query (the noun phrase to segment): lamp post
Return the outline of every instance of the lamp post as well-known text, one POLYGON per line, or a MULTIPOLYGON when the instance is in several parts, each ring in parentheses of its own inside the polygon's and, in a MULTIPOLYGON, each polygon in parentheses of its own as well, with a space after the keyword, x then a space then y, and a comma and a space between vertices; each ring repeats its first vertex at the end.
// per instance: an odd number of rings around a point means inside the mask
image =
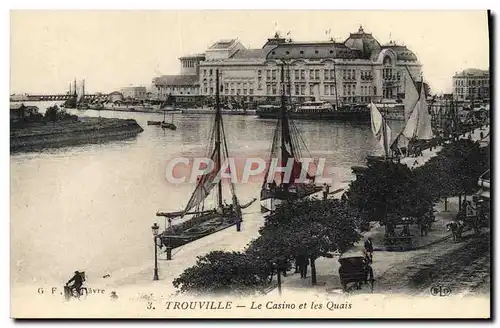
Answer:
POLYGON ((154 275, 153 280, 158 280, 158 270, 157 251, 157 239, 159 228, 158 224, 155 222, 151 228, 152 229, 154 245, 155 255, 155 260, 154 275))

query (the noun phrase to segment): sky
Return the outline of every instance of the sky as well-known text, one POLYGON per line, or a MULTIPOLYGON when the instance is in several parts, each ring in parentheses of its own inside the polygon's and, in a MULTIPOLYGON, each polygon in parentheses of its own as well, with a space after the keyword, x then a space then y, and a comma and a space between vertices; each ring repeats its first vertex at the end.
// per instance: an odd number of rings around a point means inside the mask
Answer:
POLYGON ((489 69, 488 21, 486 11, 272 11, 95 11, 46 11, 11 11, 10 50, 10 93, 50 94, 67 92, 70 81, 86 79, 86 92, 111 92, 125 86, 142 85, 149 87, 154 77, 163 74, 179 74, 180 68, 179 57, 187 54, 204 52, 208 46, 219 39, 238 38, 246 47, 261 48, 267 39, 273 35, 276 29, 298 41, 320 41, 329 39, 324 31, 331 29, 331 36, 342 42, 362 25, 365 31, 372 34, 383 45, 391 39, 404 44, 416 54, 423 66, 424 78, 430 85, 433 93, 451 92, 451 78, 454 73, 466 68, 489 69))

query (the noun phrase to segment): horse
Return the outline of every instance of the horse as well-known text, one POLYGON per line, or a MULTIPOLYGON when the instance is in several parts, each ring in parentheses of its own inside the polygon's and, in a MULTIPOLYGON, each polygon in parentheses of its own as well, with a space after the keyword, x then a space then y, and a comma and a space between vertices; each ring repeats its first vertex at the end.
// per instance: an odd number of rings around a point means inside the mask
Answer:
POLYGON ((450 222, 446 225, 447 231, 451 231, 453 235, 453 241, 456 242, 460 239, 461 239, 461 235, 464 229, 465 225, 463 221, 461 220, 457 220, 459 221, 454 221, 450 222))

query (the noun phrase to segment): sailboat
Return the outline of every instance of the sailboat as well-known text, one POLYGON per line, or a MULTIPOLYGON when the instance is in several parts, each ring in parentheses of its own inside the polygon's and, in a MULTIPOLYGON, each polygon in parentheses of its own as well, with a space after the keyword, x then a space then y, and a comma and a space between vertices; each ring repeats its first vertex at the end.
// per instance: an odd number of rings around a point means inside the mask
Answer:
POLYGON ((213 162, 215 167, 207 174, 201 176, 198 180, 195 188, 184 210, 175 212, 159 212, 155 215, 168 219, 168 227, 160 236, 163 245, 171 248, 175 248, 227 228, 236 224, 237 231, 240 231, 242 219, 242 214, 241 210, 251 205, 257 199, 254 199, 244 205, 240 205, 236 192, 234 184, 230 182, 231 200, 231 204, 228 205, 223 203, 223 185, 220 176, 223 160, 229 158, 228 149, 220 107, 219 96, 219 77, 218 70, 216 70, 216 107, 214 124, 212 130, 208 150, 209 157, 213 162), (205 201, 215 188, 216 199, 215 208, 205 208, 205 201), (172 220, 184 220, 178 224, 172 225, 172 220))
POLYGON ((165 128, 173 130, 176 130, 176 127, 173 122, 173 112, 172 114, 172 118, 171 123, 166 122, 165 115, 167 110, 163 110, 164 114, 164 116, 163 120, 160 125, 161 127, 165 129, 165 128))
POLYGON ((72 91, 71 88, 71 82, 70 84, 70 88, 69 92, 70 96, 64 103, 64 107, 72 109, 77 107, 78 93, 77 95, 76 87, 77 89, 76 82, 76 78, 74 81, 74 86, 72 91))
POLYGON ((379 144, 384 148, 385 158, 390 158, 390 149, 392 134, 392 130, 389 125, 386 117, 384 117, 376 105, 372 102, 370 103, 371 119, 371 128, 373 133, 379 142, 379 144))
MULTIPOLYGON (((409 113, 405 126, 391 144, 390 148, 392 151, 401 155, 405 152, 404 149, 406 149, 406 155, 408 155, 408 148, 420 142, 431 140, 434 136, 432 129, 432 118, 427 103, 423 79, 422 78, 421 83, 420 93, 417 92, 415 84, 412 79, 410 85, 407 84, 407 92, 411 95, 418 94, 418 98, 410 112, 405 109, 405 113, 409 113)), ((410 105, 412 100, 411 99, 415 96, 410 96, 410 105)))
POLYGON ((89 106, 85 98, 85 80, 83 80, 82 83, 82 92, 80 95, 80 96, 77 101, 77 108, 80 109, 88 109, 89 107, 89 106))
POLYGON ((314 184, 315 176, 308 173, 306 168, 305 181, 295 182, 296 179, 303 176, 303 171, 302 164, 300 160, 302 156, 301 151, 301 146, 307 150, 307 148, 296 126, 290 118, 286 103, 286 88, 284 80, 284 65, 281 65, 281 84, 282 92, 280 113, 274 133, 270 157, 271 160, 278 156, 278 162, 281 167, 286 167, 288 160, 292 160, 293 164, 292 171, 288 181, 285 181, 285 172, 281 172, 278 182, 274 176, 272 182, 268 182, 268 176, 272 166, 269 166, 265 174, 260 196, 262 212, 273 211, 280 204, 286 201, 291 201, 309 196, 321 190, 321 187, 314 184))

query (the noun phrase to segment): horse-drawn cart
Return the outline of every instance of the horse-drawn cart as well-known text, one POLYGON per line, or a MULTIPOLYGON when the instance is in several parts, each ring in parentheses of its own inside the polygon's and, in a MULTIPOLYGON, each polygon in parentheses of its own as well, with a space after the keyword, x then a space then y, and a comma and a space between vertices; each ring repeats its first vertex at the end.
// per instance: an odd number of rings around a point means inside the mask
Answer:
POLYGON ((373 281, 374 283, 373 271, 370 262, 364 253, 360 252, 354 252, 352 253, 345 253, 340 256, 339 261, 340 265, 339 272, 340 279, 343 291, 347 292, 354 287, 357 289, 361 289, 361 285, 365 284, 370 286, 370 291, 373 291, 373 281), (352 284, 349 289, 349 284, 352 284))

